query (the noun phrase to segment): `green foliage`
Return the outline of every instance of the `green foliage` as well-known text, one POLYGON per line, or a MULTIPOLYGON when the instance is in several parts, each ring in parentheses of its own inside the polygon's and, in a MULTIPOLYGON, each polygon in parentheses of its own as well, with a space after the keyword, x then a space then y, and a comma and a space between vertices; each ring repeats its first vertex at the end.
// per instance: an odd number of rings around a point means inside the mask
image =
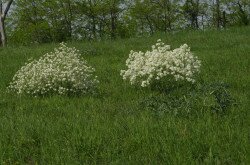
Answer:
POLYGON ((11 40, 15 43, 20 42, 21 44, 34 43, 43 43, 55 41, 59 42, 67 40, 71 38, 72 28, 71 30, 72 23, 74 20, 72 13, 74 9, 74 4, 71 0, 67 1, 49 1, 51 2, 44 1, 20 0, 15 3, 15 8, 10 16, 9 21, 11 23, 10 27, 12 28, 10 35, 11 40))
MULTIPOLYGON (((198 84, 192 84, 194 85, 186 84, 182 84, 181 86, 173 85, 172 88, 166 89, 165 90, 166 93, 163 93, 159 95, 155 95, 147 97, 140 102, 141 106, 152 111, 157 115, 164 115, 166 113, 171 115, 186 116, 201 115, 207 111, 210 112, 220 114, 228 114, 231 107, 236 104, 236 102, 231 95, 228 89, 228 85, 224 83, 215 83, 207 84, 205 83, 199 84, 199 81, 198 84)), ((161 91, 165 91, 162 88, 161 91)))
POLYGON ((52 41, 52 36, 51 36, 49 27, 47 23, 46 22, 42 22, 40 23, 35 25, 33 24, 26 24, 25 27, 19 27, 12 32, 10 37, 9 38, 9 42, 11 42, 13 44, 27 45, 37 43, 47 43, 52 41))
POLYGON ((131 1, 123 0, 85 0, 81 1, 77 0, 63 0, 57 1, 55 0, 49 1, 20 0, 15 2, 13 8, 8 17, 7 24, 9 28, 8 33, 12 43, 18 43, 22 44, 33 43, 59 42, 71 40, 100 40, 122 38, 127 38, 135 36, 140 36, 151 35, 160 32, 175 32, 181 29, 204 29, 216 27, 219 28, 225 28, 231 26, 248 25, 250 20, 249 15, 249 0, 224 0, 212 2, 213 1, 187 0, 183 1, 175 0, 135 0, 131 1))

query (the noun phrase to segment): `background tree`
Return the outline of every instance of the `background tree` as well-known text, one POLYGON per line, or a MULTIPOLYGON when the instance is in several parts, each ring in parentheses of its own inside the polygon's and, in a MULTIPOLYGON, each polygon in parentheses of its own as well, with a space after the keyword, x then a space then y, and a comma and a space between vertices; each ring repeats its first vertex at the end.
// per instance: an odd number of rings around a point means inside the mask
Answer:
POLYGON ((159 31, 167 32, 172 30, 177 17, 179 13, 177 11, 179 6, 178 1, 174 0, 151 0, 153 6, 154 4, 155 14, 158 16, 156 17, 158 21, 156 22, 158 23, 157 26, 159 31))
POLYGON ((9 0, 5 2, 6 1, 0 0, 0 45, 2 46, 6 46, 7 39, 6 38, 5 22, 6 17, 8 13, 12 3, 13 3, 13 0, 9 0))
POLYGON ((153 34, 156 30, 155 24, 154 21, 155 17, 154 8, 156 6, 152 5, 152 4, 150 0, 146 0, 142 1, 138 0, 135 0, 135 1, 132 7, 130 12, 132 19, 134 19, 137 25, 137 32, 138 30, 139 34, 148 33, 153 34))
POLYGON ((200 0, 186 0, 184 5, 183 8, 184 15, 187 20, 188 20, 189 24, 190 27, 196 29, 200 28, 199 27, 199 23, 200 7, 200 0))
MULTIPOLYGON (((169 33, 187 28, 197 29, 214 28, 224 28, 232 26, 245 26, 249 25, 250 7, 250 0, 161 0, 74 0, 53 0, 49 1, 41 0, 17 0, 13 7, 14 9, 10 14, 6 22, 8 35, 11 42, 26 44, 33 43, 58 42, 70 40, 91 40, 112 39, 128 37, 140 35, 151 35, 157 32, 169 33)), ((1 0, 1 12, 6 7, 1 0)), ((6 5, 8 1, 4 1, 6 5)))
POLYGON ((229 0, 227 1, 226 2, 227 10, 231 12, 229 13, 230 19, 231 26, 232 25, 242 25, 246 26, 249 25, 250 19, 250 0, 229 0))

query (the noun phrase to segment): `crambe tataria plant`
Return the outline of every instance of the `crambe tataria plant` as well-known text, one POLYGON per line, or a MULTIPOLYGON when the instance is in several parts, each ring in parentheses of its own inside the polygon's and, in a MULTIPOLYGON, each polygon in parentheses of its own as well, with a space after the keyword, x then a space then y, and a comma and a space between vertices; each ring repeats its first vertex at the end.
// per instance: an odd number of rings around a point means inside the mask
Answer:
POLYGON ((129 80, 131 84, 139 84, 143 87, 148 87, 151 83, 159 81, 164 78, 170 79, 174 79, 176 81, 184 80, 190 82, 195 83, 195 76, 200 70, 201 63, 195 55, 190 51, 190 47, 186 44, 183 45, 173 50, 170 49, 170 46, 165 44, 159 39, 156 44, 152 46, 152 51, 140 52, 142 51, 136 52, 131 50, 129 57, 126 61, 127 70, 121 70, 121 75, 124 80, 129 80))
POLYGON ((84 94, 93 92, 98 82, 97 78, 94 74, 95 69, 88 65, 86 61, 80 57, 79 51, 77 49, 68 47, 62 42, 59 47, 54 50, 54 52, 48 53, 43 56, 38 60, 34 60, 26 64, 18 70, 8 88, 11 91, 15 92, 19 94, 42 95, 54 93, 62 95, 71 94, 84 94))

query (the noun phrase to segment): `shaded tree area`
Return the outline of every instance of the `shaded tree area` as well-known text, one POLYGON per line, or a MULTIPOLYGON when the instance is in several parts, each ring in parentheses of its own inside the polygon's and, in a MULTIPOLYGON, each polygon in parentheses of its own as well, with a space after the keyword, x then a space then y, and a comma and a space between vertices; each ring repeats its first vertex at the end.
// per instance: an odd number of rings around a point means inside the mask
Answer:
POLYGON ((7 32, 10 42, 22 44, 38 43, 57 42, 72 40, 96 40, 109 39, 124 38, 141 35, 150 35, 158 32, 162 32, 166 33, 182 29, 196 29, 215 28, 219 29, 234 26, 245 26, 249 25, 250 19, 250 0, 53 0, 49 1, 43 0, 14 0, 12 10, 7 19, 7 32))

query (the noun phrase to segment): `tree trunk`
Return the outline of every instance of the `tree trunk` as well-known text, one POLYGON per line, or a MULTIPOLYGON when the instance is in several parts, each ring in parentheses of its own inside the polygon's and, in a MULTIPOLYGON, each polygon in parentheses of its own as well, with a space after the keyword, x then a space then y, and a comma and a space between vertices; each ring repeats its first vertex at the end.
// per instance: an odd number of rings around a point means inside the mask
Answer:
POLYGON ((195 20, 195 25, 196 29, 200 29, 199 28, 198 15, 196 15, 195 20))
POLYGON ((147 14, 146 19, 148 22, 150 30, 150 31, 151 36, 154 32, 154 30, 148 15, 147 14))
POLYGON ((220 13, 220 1, 218 0, 216 0, 216 26, 218 30, 220 27, 221 18, 220 13))
POLYGON ((94 14, 92 17, 92 32, 93 38, 91 39, 96 39, 96 20, 94 14))
POLYGON ((1 43, 0 41, 1 45, 1 46, 5 47, 6 45, 6 35, 4 23, 4 18, 2 17, 0 17, 0 35, 1 43))
POLYGON ((111 39, 115 39, 116 35, 115 34, 116 27, 115 23, 116 19, 115 17, 116 17, 114 13, 112 11, 111 13, 111 39))
POLYGON ((2 0, 0 0, 0 41, 1 39, 0 43, 0 47, 1 46, 5 47, 6 45, 6 35, 5 26, 4 22, 7 14, 13 1, 14 0, 9 0, 6 5, 5 9, 3 11, 3 4, 2 0))
POLYGON ((226 28, 226 21, 227 23, 226 17, 226 13, 227 12, 223 11, 223 28, 226 28))
POLYGON ((69 36, 68 36, 71 41, 72 39, 72 24, 73 16, 72 12, 73 14, 72 10, 72 6, 71 1, 67 1, 69 16, 68 15, 69 18, 67 20, 68 31, 69 35, 68 33, 69 36))

